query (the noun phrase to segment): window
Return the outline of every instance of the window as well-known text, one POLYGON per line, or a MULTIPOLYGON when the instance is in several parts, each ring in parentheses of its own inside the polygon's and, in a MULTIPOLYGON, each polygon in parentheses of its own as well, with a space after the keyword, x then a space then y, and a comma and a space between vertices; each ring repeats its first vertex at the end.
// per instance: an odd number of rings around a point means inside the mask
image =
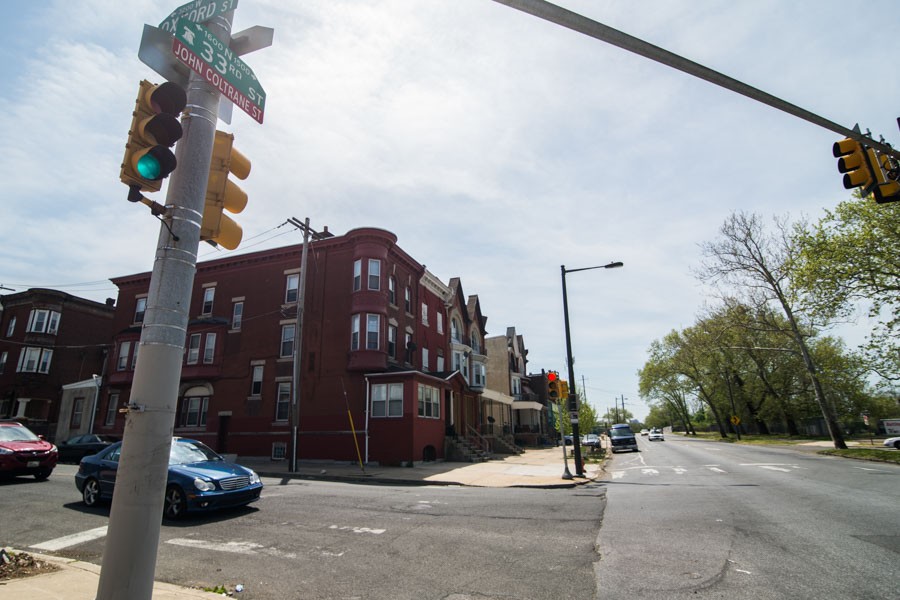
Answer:
POLYGON ((438 355, 436 361, 437 359, 436 370, 438 372, 443 372, 445 367, 444 362, 444 358, 442 355, 438 355))
POLYGON ((34 347, 26 347, 20 354, 19 360, 17 368, 17 372, 29 372, 48 373, 53 351, 50 349, 46 349, 34 347))
POLYGON ((76 397, 73 402, 70 424, 72 430, 81 428, 84 408, 84 397, 76 397))
POLYGON ((233 307, 232 322, 231 327, 233 330, 237 330, 241 329, 242 322, 243 308, 244 304, 242 300, 237 302, 234 302, 233 307))
POLYGON ((208 333, 206 335, 204 349, 203 360, 204 364, 211 364, 214 360, 216 340, 216 333, 208 333))
POLYGON ((421 306, 421 317, 422 323, 425 327, 429 325, 428 312, 428 308, 427 304, 423 302, 421 306))
POLYGON ((26 331, 32 333, 40 333, 57 334, 60 317, 60 313, 46 309, 33 309, 30 313, 26 331))
POLYGON ((403 417, 403 383, 393 383, 391 384, 376 384, 372 386, 372 417, 403 417))
POLYGON ((478 332, 472 330, 470 337, 470 344, 475 354, 482 354, 481 349, 480 340, 478 332))
POLYGON ((147 304, 147 297, 136 298, 136 305, 134 319, 134 323, 142 323, 144 320, 147 304))
POLYGON ((381 272, 381 261, 377 259, 369 259, 368 264, 368 290, 380 290, 381 272))
POLYGON ((457 318, 451 318, 451 341, 459 343, 461 342, 460 332, 461 332, 460 324, 457 318))
POLYGON ((106 414, 105 421, 105 426, 110 426, 114 425, 117 412, 117 408, 119 400, 119 393, 110 393, 109 395, 106 414))
POLYGON ((422 348, 421 356, 422 358, 422 370, 426 372, 429 371, 429 353, 428 348, 422 348))
POLYGON ((377 350, 380 346, 380 316, 375 314, 369 314, 367 317, 367 326, 366 349, 371 350, 377 350))
POLYGON ((16 317, 12 316, 9 321, 6 336, 11 338, 13 334, 15 329, 16 321, 16 317))
POLYGON ((354 261, 353 266, 353 291, 359 291, 361 288, 361 260, 359 259, 354 261))
POLYGON ((485 364, 477 362, 473 364, 472 372, 473 374, 473 380, 472 384, 477 387, 483 387, 485 384, 485 364))
POLYGON ((351 344, 350 346, 351 350, 359 350, 360 328, 360 315, 356 314, 351 316, 351 344))
POLYGON ((135 370, 138 357, 139 343, 135 342, 133 349, 132 355, 131 366, 131 370, 135 370))
POLYGON ((299 274, 288 274, 286 281, 286 286, 285 303, 293 303, 298 301, 299 295, 299 274))
POLYGON ((426 418, 440 418, 439 392, 436 388, 419 383, 418 390, 419 394, 418 403, 418 416, 426 418))
POLYGON ((397 330, 397 327, 389 324, 388 331, 387 348, 389 357, 396 359, 397 330))
POLYGON ((117 366, 117 371, 125 371, 128 367, 128 360, 130 352, 131 343, 129 340, 124 342, 120 342, 118 355, 117 366))
POLYGON ((444 332, 443 319, 443 315, 440 311, 436 311, 436 328, 437 332, 443 334, 444 332))
POLYGON ((196 427, 205 426, 209 399, 207 396, 194 396, 184 398, 182 404, 181 427, 196 427))
POLYGON ((275 420, 284 422, 288 420, 290 412, 291 398, 291 382, 279 382, 278 386, 276 406, 275 416, 275 420))
POLYGON ((201 338, 201 334, 190 334, 187 357, 187 364, 196 364, 199 359, 199 353, 201 338))
POLYGON ((215 287, 206 287, 203 292, 203 303, 201 313, 203 315, 211 315, 213 311, 213 306, 215 291, 215 287))
POLYGON ((251 396, 260 396, 262 388, 264 368, 262 365, 255 365, 252 370, 251 388, 250 392, 251 396))
POLYGON ((7 351, 3 351, 0 355, 0 374, 3 374, 8 358, 8 353, 7 351))
POLYGON ((404 337, 405 363, 411 363, 411 358, 413 350, 411 349, 412 337, 411 333, 406 333, 404 337))
POLYGON ((388 296, 390 304, 396 305, 396 280, 394 276, 390 276, 388 282, 388 296))
POLYGON ((295 325, 282 325, 282 331, 280 349, 280 357, 284 358, 293 356, 294 348, 295 325))
POLYGON ((409 313, 411 312, 411 292, 409 286, 406 286, 404 291, 405 307, 406 312, 409 313))

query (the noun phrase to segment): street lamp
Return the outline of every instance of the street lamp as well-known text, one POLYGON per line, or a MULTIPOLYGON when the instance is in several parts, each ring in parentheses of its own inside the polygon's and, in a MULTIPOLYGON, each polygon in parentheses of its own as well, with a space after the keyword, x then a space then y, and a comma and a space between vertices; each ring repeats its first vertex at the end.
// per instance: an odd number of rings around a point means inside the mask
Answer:
POLYGON ((567 299, 566 274, 585 270, 618 268, 623 266, 623 262, 617 261, 605 265, 567 270, 564 265, 561 265, 562 288, 568 369, 569 385, 568 408, 570 412, 573 435, 573 440, 576 476, 583 477, 584 473, 582 462, 578 418, 578 410, 573 361, 567 299))

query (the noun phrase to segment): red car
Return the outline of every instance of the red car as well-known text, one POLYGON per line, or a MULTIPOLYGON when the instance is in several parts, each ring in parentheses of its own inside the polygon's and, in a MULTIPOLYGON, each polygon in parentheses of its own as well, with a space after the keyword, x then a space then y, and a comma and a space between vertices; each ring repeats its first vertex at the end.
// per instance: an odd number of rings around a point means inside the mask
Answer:
POLYGON ((27 475, 32 475, 40 481, 48 478, 57 464, 58 458, 58 451, 55 445, 36 435, 25 426, 15 421, 0 421, 0 477, 27 475))

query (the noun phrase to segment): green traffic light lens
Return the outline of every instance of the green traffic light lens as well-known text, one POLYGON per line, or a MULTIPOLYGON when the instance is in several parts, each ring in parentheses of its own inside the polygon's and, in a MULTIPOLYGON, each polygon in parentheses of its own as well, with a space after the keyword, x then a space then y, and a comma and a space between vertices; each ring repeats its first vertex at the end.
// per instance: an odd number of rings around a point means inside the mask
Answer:
POLYGON ((136 168, 141 177, 150 180, 156 180, 160 178, 161 172, 161 166, 159 160, 155 157, 149 154, 145 154, 138 159, 136 166, 136 168))

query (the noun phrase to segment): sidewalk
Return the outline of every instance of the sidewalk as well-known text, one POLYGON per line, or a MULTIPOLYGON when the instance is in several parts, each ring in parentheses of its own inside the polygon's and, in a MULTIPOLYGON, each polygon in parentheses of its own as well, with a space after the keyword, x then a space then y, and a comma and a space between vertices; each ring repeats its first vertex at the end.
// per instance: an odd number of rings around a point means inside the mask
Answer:
MULTIPOLYGON (((263 477, 310 479, 378 484, 421 485, 453 485, 483 487, 571 488, 600 478, 603 473, 603 464, 586 464, 583 476, 564 480, 565 467, 562 447, 537 449, 526 449, 524 453, 481 463, 460 463, 444 462, 416 463, 411 467, 384 467, 368 466, 363 469, 357 464, 299 461, 297 473, 288 473, 288 461, 250 460, 238 458, 239 463, 254 469, 263 477)), ((0 581, 0 600, 95 600, 100 572, 100 566, 89 563, 34 553, 24 549, 31 555, 53 563, 61 568, 56 572, 29 577, 0 581)), ((156 581, 153 593, 153 600, 211 600, 223 596, 156 581)), ((576 472, 574 460, 568 456, 568 473, 574 476, 576 472)), ((584 455, 589 456, 588 448, 584 448, 584 455)))

